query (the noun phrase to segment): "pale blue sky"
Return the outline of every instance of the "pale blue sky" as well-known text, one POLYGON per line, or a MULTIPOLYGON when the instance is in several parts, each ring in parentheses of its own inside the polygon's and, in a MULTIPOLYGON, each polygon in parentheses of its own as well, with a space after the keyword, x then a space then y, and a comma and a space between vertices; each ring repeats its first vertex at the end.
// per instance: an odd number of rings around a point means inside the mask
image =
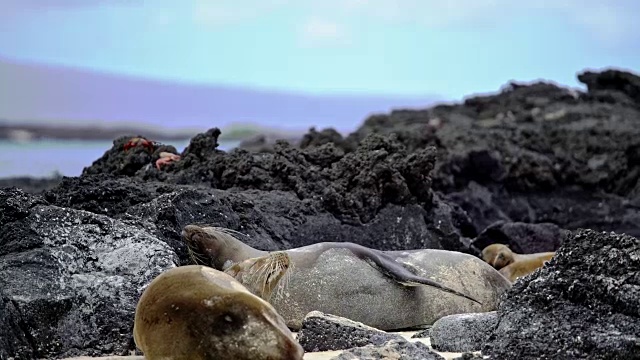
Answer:
POLYGON ((640 71, 640 2, 633 0, 528 0, 236 0, 0 0, 0 56, 15 60, 25 60, 76 66, 124 74, 164 79, 322 93, 352 92, 397 95, 415 95, 436 94, 456 100, 473 93, 494 91, 511 79, 526 81, 542 78, 574 86, 576 72, 586 68, 619 67, 640 71))

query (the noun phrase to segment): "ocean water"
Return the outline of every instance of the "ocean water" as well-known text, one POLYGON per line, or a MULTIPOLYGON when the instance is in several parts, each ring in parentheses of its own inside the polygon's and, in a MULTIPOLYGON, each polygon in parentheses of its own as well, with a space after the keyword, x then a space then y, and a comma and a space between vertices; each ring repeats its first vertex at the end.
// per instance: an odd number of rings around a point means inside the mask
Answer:
MULTIPOLYGON (((111 140, 98 141, 89 141, 43 140, 30 142, 0 141, 0 178, 27 176, 32 177, 49 177, 58 173, 67 176, 77 176, 81 174, 84 167, 88 167, 114 145, 111 140)), ((240 141, 220 141, 219 149, 227 151, 239 145, 240 141)), ((162 142, 175 146, 180 153, 189 143, 189 138, 182 141, 162 142)))

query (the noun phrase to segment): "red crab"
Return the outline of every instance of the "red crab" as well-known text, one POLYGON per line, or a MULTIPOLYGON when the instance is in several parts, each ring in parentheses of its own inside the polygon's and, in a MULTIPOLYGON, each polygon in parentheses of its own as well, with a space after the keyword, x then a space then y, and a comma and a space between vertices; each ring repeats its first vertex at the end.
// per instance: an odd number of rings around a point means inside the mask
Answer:
POLYGON ((167 152, 160 152, 159 156, 161 157, 155 162, 155 164, 157 169, 160 170, 161 166, 170 163, 174 161, 177 161, 181 159, 180 155, 175 154, 167 152))
POLYGON ((151 141, 148 140, 142 137, 132 137, 124 146, 124 151, 126 151, 131 148, 139 146, 142 146, 152 151, 154 150, 155 142, 151 141))

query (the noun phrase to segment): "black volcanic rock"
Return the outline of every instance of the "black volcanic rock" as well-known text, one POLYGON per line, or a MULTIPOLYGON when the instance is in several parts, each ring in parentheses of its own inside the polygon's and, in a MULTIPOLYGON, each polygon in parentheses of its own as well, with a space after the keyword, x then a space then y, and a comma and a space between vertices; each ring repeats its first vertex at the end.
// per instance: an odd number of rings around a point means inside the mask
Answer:
POLYGON ((640 240, 631 236, 587 230, 579 230, 569 237, 553 259, 537 272, 515 282, 498 308, 498 324, 483 350, 483 354, 491 355, 491 359, 529 359, 552 358, 575 359, 640 359, 640 240))
POLYGON ((348 150, 349 151, 355 150, 355 147, 352 147, 353 144, 345 140, 341 134, 334 129, 330 128, 324 129, 318 132, 313 126, 302 138, 299 143, 299 148, 304 149, 310 147, 318 147, 329 143, 333 144, 339 148, 348 150))
POLYGON ((457 232, 473 238, 495 221, 518 222, 551 222, 562 228, 586 227, 640 234, 638 206, 640 194, 640 131, 636 125, 640 109, 629 105, 640 78, 626 71, 584 72, 578 78, 589 86, 589 91, 585 93, 544 82, 528 84, 510 83, 497 94, 471 97, 459 104, 437 106, 423 110, 398 110, 369 117, 359 129, 344 138, 334 129, 310 130, 297 147, 279 140, 269 153, 254 153, 240 149, 226 153, 216 149, 219 130, 215 129, 195 137, 180 161, 170 164, 160 171, 145 163, 153 161, 144 154, 122 156, 118 143, 91 167, 85 170, 86 174, 125 174, 139 178, 177 184, 194 184, 221 189, 247 189, 292 191, 301 199, 321 200, 325 208, 346 223, 357 225, 371 221, 386 204, 422 203, 429 210, 433 191, 443 193, 441 199, 466 211, 474 226, 457 232), (602 100, 602 93, 612 94, 613 100, 602 100), (628 98, 620 102, 615 100, 619 92, 628 98), (114 155, 114 165, 105 166, 114 155), (617 216, 602 216, 608 212, 617 216))
POLYGON ((640 106, 640 77, 624 71, 614 70, 608 70, 600 72, 586 71, 578 74, 578 80, 586 85, 590 93, 594 93, 602 95, 610 92, 610 99, 617 102, 624 102, 624 99, 620 97, 618 93, 623 94, 633 101, 636 105, 640 106))
MULTIPOLYGON (((562 228, 586 227, 601 230, 613 230, 640 235, 638 206, 640 195, 640 130, 637 125, 640 114, 640 108, 628 104, 640 78, 634 74, 619 72, 592 73, 581 79, 590 85, 590 92, 584 93, 544 82, 528 84, 511 83, 496 94, 471 97, 460 104, 442 105, 422 110, 398 110, 369 117, 360 128, 344 139, 358 145, 368 134, 395 135, 409 153, 431 146, 435 146, 437 157, 435 168, 430 172, 432 190, 444 193, 446 201, 454 202, 469 213, 477 234, 494 221, 551 222, 562 228), (618 93, 626 94, 626 100, 619 102, 615 100, 618 93), (613 100, 602 100, 602 93, 612 94, 613 100), (595 91, 599 92, 597 97, 589 96, 595 91)), ((340 145, 347 151, 354 146, 340 145)))
POLYGON ((519 254, 526 254, 556 251, 561 245, 568 232, 551 223, 540 223, 534 224, 518 222, 508 222, 498 221, 488 227, 474 239, 472 245, 479 251, 492 244, 497 243, 508 245, 510 249, 519 254))
POLYGON ((132 349, 131 334, 133 316, 140 289, 154 277, 173 266, 177 260, 171 248, 162 241, 142 229, 118 220, 89 212, 36 203, 36 197, 25 201, 25 194, 18 190, 0 190, 4 208, 11 207, 22 215, 3 222, 0 232, 0 303, 7 312, 3 312, 3 342, 7 347, 2 351, 11 351, 10 356, 19 359, 36 358, 61 358, 79 355, 125 354, 132 349), (27 210, 22 204, 31 204, 27 210))
POLYGON ((34 358, 33 340, 32 336, 22 320, 21 315, 11 299, 6 296, 1 290, 0 293, 0 320, 0 359, 8 359, 13 357, 18 359, 23 358, 27 359, 34 358))
POLYGON ((147 180, 156 180, 177 184, 198 184, 219 189, 292 191, 300 198, 320 201, 326 209, 347 223, 356 224, 370 222, 386 204, 410 204, 414 203, 429 204, 432 196, 430 188, 431 180, 429 174, 435 163, 435 153, 433 148, 427 148, 411 153, 393 136, 385 137, 373 134, 364 139, 354 152, 346 154, 329 144, 304 150, 297 149, 284 141, 277 141, 273 153, 254 154, 240 148, 227 153, 217 150, 217 137, 221 134, 217 128, 206 133, 197 135, 182 154, 182 159, 163 171, 147 167, 143 171, 144 163, 151 161, 151 156, 141 147, 132 148, 125 152, 122 148, 123 139, 119 139, 105 155, 84 171, 83 175, 100 174, 118 174, 138 177, 147 180))

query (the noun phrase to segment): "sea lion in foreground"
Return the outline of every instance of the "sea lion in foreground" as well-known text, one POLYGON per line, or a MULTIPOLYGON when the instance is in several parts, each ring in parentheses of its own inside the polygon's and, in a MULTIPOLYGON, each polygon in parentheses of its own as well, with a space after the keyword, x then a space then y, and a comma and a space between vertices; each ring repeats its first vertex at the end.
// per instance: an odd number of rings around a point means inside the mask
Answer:
MULTIPOLYGON (((494 269, 476 257, 463 253, 434 249, 399 251, 380 251, 352 243, 331 243, 327 242, 286 250, 295 269, 290 275, 290 281, 283 297, 271 302, 290 328, 299 330, 303 317, 311 311, 316 310, 348 318, 384 330, 404 329, 432 323, 444 315, 495 310, 500 295, 510 287, 510 283, 494 269)), ((233 236, 234 232, 223 228, 188 225, 183 230, 182 234, 189 248, 217 269, 223 269, 247 259, 265 256, 268 252, 255 249, 245 244, 233 236)))
POLYGON ((140 298, 136 308, 133 334, 136 345, 144 354, 146 360, 192 360, 227 359, 302 360, 304 351, 287 327, 283 319, 269 303, 251 293, 231 276, 211 268, 199 265, 190 265, 173 268, 164 272, 154 279, 145 290, 140 298))
POLYGON ((545 262, 551 259, 555 254, 555 252, 544 252, 528 254, 519 254, 512 251, 507 245, 498 243, 489 245, 482 250, 482 256, 483 260, 498 270, 499 270, 513 263, 527 260, 531 260, 530 264, 540 263, 541 267, 543 262, 545 262))

